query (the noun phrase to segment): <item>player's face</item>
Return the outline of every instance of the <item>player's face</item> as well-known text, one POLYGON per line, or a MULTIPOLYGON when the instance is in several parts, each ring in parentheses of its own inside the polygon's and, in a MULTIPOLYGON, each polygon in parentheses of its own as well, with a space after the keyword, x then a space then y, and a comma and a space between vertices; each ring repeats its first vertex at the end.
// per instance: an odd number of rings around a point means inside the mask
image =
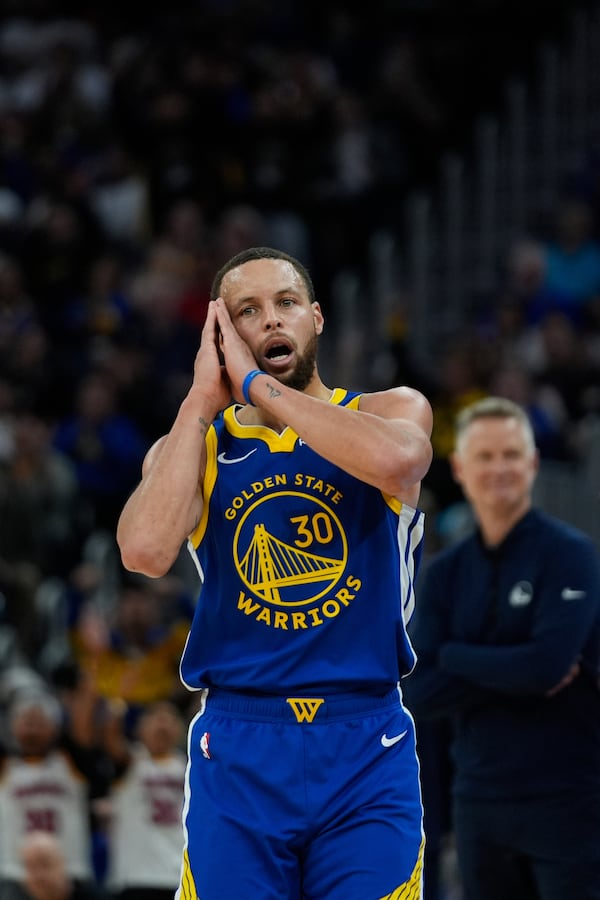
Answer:
POLYGON ((458 451, 453 458, 453 470, 456 480, 461 484, 464 494, 477 511, 506 515, 510 515, 529 505, 532 487, 537 472, 538 460, 536 450, 532 446, 520 422, 513 418, 487 417, 473 421, 462 436, 458 451))
POLYGON ((293 266, 285 260, 262 259, 250 261, 225 274, 221 287, 221 294, 225 300, 235 328, 251 349, 260 368, 271 373, 284 383, 299 390, 306 388, 315 374, 318 336, 323 330, 323 317, 318 303, 311 303, 304 282, 293 266))

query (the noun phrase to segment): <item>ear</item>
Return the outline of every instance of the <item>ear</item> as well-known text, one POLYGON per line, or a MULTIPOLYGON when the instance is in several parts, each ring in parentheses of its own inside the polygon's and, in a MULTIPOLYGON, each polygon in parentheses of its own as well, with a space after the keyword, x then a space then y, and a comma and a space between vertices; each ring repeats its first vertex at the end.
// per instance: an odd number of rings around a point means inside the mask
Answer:
POLYGON ((319 303, 315 301, 312 303, 313 315, 313 319, 315 328, 315 332, 318 336, 323 332, 324 326, 324 318, 319 303))
POLYGON ((452 476, 455 482, 462 485, 463 466, 460 458, 456 452, 452 452, 449 457, 449 462, 452 476))

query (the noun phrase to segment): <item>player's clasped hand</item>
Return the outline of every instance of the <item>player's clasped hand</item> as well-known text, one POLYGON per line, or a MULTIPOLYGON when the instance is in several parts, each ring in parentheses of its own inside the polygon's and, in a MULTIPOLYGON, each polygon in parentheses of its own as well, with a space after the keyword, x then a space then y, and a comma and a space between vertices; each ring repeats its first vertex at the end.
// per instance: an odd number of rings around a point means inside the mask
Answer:
POLYGON ((194 367, 194 387, 207 394, 214 403, 217 411, 226 407, 231 400, 232 390, 228 374, 219 357, 219 348, 220 338, 215 305, 214 301, 210 301, 205 323, 202 332, 200 347, 196 356, 194 367))
POLYGON ((238 402, 244 402, 242 387, 243 381, 247 373, 257 367, 257 362, 249 347, 236 330, 232 322, 230 314, 223 298, 220 297, 211 302, 215 309, 218 326, 220 330, 220 344, 224 358, 226 371, 230 381, 234 397, 238 402))

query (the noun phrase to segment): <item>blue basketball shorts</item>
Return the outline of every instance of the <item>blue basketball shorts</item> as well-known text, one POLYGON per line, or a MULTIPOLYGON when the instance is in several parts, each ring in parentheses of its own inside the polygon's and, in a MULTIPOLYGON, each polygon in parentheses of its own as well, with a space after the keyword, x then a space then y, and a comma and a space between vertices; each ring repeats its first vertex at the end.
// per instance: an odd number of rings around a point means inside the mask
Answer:
POLYGON ((424 841, 418 767, 413 720, 403 707, 397 688, 382 697, 356 695, 330 697, 258 698, 212 689, 204 691, 200 711, 191 723, 188 736, 189 763, 186 779, 184 813, 185 849, 178 900, 419 900, 422 896, 422 865, 424 841))

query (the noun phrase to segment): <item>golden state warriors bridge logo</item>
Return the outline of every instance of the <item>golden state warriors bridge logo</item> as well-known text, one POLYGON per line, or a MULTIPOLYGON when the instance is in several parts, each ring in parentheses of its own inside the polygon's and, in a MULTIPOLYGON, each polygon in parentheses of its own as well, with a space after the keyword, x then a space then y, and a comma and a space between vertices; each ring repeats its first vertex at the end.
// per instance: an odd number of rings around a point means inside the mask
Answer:
POLYGON ((348 553, 346 534, 335 511, 319 497, 306 493, 290 491, 278 491, 263 496, 249 506, 241 517, 235 532, 233 548, 235 565, 240 578, 255 598, 277 607, 298 607, 311 604, 332 592, 345 571, 348 553))

